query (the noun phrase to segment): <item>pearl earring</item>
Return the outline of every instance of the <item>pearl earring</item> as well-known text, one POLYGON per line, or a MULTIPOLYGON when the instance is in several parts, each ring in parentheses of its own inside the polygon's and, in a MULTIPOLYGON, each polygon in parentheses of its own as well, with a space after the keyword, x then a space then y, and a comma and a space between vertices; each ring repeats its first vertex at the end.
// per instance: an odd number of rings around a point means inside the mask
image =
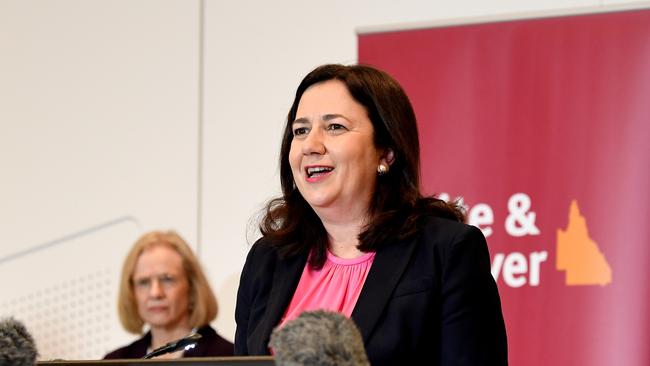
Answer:
POLYGON ((387 166, 383 164, 379 164, 377 171, 379 175, 383 175, 387 173, 388 172, 388 168, 387 166))

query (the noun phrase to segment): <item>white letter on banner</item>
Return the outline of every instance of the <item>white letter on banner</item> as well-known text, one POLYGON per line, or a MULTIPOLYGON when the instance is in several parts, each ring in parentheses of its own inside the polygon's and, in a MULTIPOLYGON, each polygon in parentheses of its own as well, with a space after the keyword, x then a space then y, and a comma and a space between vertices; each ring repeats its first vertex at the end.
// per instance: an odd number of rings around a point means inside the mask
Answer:
POLYGON ((540 233, 539 229, 535 226, 535 220, 536 216, 535 212, 528 212, 531 206, 531 201, 529 196, 524 193, 517 193, 512 195, 508 202, 508 207, 509 215, 506 220, 505 225, 506 232, 515 237, 519 237, 527 235, 539 235, 540 233))
POLYGON ((494 221, 493 211, 489 205, 482 203, 480 203, 473 206, 469 211, 468 223, 479 228, 483 233, 486 238, 490 236, 494 232, 490 226, 482 227, 480 226, 485 225, 492 225, 494 221))

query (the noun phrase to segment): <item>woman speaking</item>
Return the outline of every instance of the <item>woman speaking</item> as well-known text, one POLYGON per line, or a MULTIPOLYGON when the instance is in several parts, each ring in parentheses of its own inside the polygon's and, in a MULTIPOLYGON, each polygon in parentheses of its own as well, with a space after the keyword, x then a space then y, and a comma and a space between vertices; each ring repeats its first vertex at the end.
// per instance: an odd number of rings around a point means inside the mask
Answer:
POLYGON ((284 129, 280 158, 282 196, 269 202, 260 226, 263 237, 254 244, 249 253, 242 273, 237 297, 235 351, 239 355, 270 354, 269 338, 273 329, 299 316, 302 312, 320 309, 336 311, 350 317, 359 328, 372 366, 424 363, 443 365, 507 365, 507 341, 498 291, 491 274, 487 244, 480 230, 465 224, 463 211, 455 205, 421 194, 419 178, 419 143, 415 115, 407 96, 397 82, 386 73, 368 66, 323 65, 310 72, 299 86, 284 129))

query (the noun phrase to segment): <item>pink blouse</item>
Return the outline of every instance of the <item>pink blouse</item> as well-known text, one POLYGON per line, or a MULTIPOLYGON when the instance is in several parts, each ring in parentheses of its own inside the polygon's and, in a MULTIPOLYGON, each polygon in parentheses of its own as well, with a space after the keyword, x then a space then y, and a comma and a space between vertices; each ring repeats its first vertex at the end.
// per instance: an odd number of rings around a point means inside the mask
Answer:
POLYGON ((281 327, 287 322, 299 316, 301 312, 321 309, 334 311, 344 314, 348 319, 351 315, 372 264, 375 256, 374 252, 367 253, 357 258, 349 259, 338 258, 328 251, 326 262, 321 270, 312 270, 307 263, 304 268, 297 288, 280 324, 281 327))

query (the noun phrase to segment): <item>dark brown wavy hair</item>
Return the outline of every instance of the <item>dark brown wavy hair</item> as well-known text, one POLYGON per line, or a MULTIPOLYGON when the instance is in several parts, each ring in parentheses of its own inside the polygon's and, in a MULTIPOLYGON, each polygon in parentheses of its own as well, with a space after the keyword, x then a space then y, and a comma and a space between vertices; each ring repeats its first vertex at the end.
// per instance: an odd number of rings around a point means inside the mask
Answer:
POLYGON ((427 216, 436 216, 464 222, 464 211, 455 203, 448 203, 433 197, 423 197, 420 191, 420 158, 418 134, 415 114, 407 96, 399 84, 388 74, 371 66, 330 64, 318 67, 306 75, 298 87, 294 100, 288 115, 282 141, 280 157, 280 171, 282 196, 271 200, 266 206, 265 214, 260 224, 260 230, 268 244, 278 248, 281 255, 286 256, 312 251, 308 265, 319 270, 325 262, 328 245, 327 233, 320 219, 302 196, 295 185, 289 161, 289 154, 293 137, 292 127, 302 95, 312 85, 331 80, 337 80, 344 83, 355 100, 365 107, 374 129, 374 144, 379 149, 391 149, 395 157, 387 173, 378 177, 369 209, 369 219, 359 236, 359 250, 366 252, 376 251, 380 246, 394 240, 404 240, 416 234, 420 222, 427 216))

